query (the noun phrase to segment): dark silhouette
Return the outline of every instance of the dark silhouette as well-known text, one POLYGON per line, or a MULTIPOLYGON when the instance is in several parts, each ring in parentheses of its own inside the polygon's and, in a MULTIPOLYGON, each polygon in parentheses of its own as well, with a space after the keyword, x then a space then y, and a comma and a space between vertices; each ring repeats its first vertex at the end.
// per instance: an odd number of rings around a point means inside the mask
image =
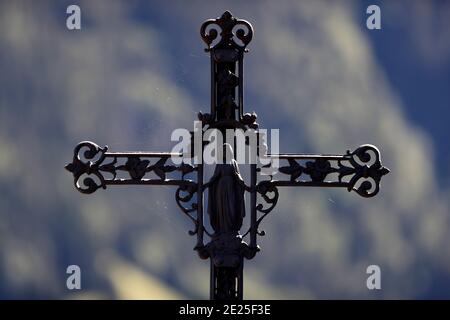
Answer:
POLYGON ((221 164, 217 164, 213 175, 208 183, 209 187, 208 202, 208 213, 210 217, 210 222, 216 234, 220 233, 237 232, 240 230, 245 213, 245 197, 244 199, 245 187, 244 182, 240 174, 237 162, 234 160, 232 147, 228 144, 224 144, 224 153, 226 160, 221 164))

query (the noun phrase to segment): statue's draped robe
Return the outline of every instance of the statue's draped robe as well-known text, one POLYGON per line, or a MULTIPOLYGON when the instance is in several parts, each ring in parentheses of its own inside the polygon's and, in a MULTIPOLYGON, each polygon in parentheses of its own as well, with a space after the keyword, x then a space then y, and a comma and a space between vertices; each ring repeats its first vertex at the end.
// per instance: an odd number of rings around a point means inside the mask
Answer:
POLYGON ((210 181, 208 200, 208 213, 210 217, 210 222, 216 234, 221 233, 236 232, 240 230, 245 214, 245 187, 236 162, 233 158, 229 164, 217 164, 213 175, 210 181))

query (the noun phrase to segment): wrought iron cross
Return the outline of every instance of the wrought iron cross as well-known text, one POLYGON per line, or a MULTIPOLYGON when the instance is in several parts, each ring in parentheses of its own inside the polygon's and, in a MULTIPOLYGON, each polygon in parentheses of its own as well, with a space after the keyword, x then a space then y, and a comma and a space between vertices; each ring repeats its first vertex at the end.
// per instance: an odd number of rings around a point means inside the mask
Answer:
MULTIPOLYGON (((348 151, 342 155, 268 154, 264 156, 287 163, 278 169, 281 176, 286 179, 262 178, 260 173, 263 166, 259 164, 250 164, 250 180, 248 185, 243 181, 235 164, 217 166, 214 176, 204 184, 204 164, 173 163, 173 159, 183 157, 183 153, 145 152, 109 152, 107 146, 103 147, 85 140, 76 146, 72 162, 65 167, 73 174, 76 190, 88 194, 111 185, 170 185, 176 187, 175 199, 182 212, 193 222, 194 228, 188 233, 197 237, 195 248, 201 259, 210 259, 211 268, 210 287, 210 298, 216 300, 243 299, 243 272, 244 258, 252 259, 260 249, 256 239, 265 233, 258 228, 263 220, 276 206, 279 195, 278 187, 341 187, 365 197, 372 197, 378 193, 381 178, 390 171, 382 165, 379 151, 374 145, 362 145, 352 152, 348 151), (242 221, 246 208, 239 203, 223 204, 222 199, 227 192, 231 193, 235 202, 243 202, 243 193, 250 193, 250 228, 241 234, 242 221), (205 225, 204 193, 208 189, 208 212, 213 232, 205 225), (203 238, 206 233, 210 240, 206 245, 203 238), (231 180, 222 176, 231 176, 231 180), (248 243, 242 240, 248 237, 248 243)), ((257 117, 255 113, 244 113, 243 84, 243 59, 253 35, 253 28, 249 22, 235 18, 227 10, 221 17, 205 21, 200 28, 201 37, 207 46, 206 51, 210 53, 211 73, 211 112, 206 114, 200 112, 198 116, 203 128, 254 130, 258 131, 257 117)))

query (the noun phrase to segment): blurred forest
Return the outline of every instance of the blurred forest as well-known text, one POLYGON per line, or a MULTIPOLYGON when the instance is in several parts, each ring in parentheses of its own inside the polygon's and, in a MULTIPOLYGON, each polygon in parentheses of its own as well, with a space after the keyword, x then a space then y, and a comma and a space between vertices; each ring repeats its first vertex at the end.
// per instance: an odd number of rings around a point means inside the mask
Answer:
POLYGON ((450 1, 375 1, 382 9, 382 30, 366 29, 368 1, 88 1, 0 1, 0 299, 76 298, 153 299, 208 298, 209 263, 199 259, 193 249, 196 240, 187 234, 190 224, 175 205, 173 187, 112 187, 87 196, 75 191, 72 177, 63 167, 71 160, 74 146, 80 141, 91 140, 112 150, 171 150, 170 134, 173 128, 192 128, 197 112, 209 110, 209 61, 198 31, 203 20, 220 16, 225 9, 253 24, 255 34, 245 61, 246 112, 256 111, 261 128, 280 128, 280 152, 341 153, 368 142, 380 147, 383 163, 392 170, 383 180, 380 194, 367 200, 344 190, 283 188, 277 209, 263 222, 267 235, 261 239, 262 252, 245 266, 245 299, 365 298, 450 298, 450 150, 448 141, 450 134, 450 1), (72 32, 66 28, 66 7, 75 2, 82 8, 82 30, 72 32), (77 263, 82 269, 82 291, 69 291, 66 287, 66 266, 77 263), (382 271, 382 291, 366 289, 366 266, 378 264, 382 271))

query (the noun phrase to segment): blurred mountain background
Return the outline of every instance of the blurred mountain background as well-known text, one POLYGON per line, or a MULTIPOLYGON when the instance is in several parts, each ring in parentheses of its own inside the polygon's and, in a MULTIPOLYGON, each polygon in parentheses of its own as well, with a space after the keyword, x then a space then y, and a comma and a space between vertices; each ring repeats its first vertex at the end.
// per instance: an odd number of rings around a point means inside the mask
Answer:
POLYGON ((245 299, 363 298, 450 298, 450 147, 450 2, 438 1, 120 1, 0 1, 0 299, 75 298, 154 299, 208 298, 209 262, 200 260, 192 249, 196 241, 186 233, 190 226, 175 204, 173 187, 112 187, 87 197, 74 190, 72 176, 63 168, 71 159, 74 146, 81 140, 91 140, 112 150, 171 150, 170 133, 175 128, 191 129, 197 112, 209 110, 209 61, 198 32, 204 19, 220 16, 226 9, 253 24, 255 34, 245 61, 246 111, 256 111, 261 128, 280 128, 281 152, 341 153, 365 143, 377 144, 391 173, 383 179, 381 191, 376 198, 365 199, 344 190, 283 188, 278 206, 263 223, 267 234, 261 241, 262 252, 245 265, 245 299), (82 290, 74 292, 66 289, 66 268, 75 263, 82 269, 82 290), (82 14, 82 31, 69 31, 66 27, 66 7, 78 3, 82 14), (369 291, 366 287, 366 268, 375 263, 382 269, 382 290, 369 291), (382 31, 366 29, 366 7, 378 3, 382 13, 382 31))

